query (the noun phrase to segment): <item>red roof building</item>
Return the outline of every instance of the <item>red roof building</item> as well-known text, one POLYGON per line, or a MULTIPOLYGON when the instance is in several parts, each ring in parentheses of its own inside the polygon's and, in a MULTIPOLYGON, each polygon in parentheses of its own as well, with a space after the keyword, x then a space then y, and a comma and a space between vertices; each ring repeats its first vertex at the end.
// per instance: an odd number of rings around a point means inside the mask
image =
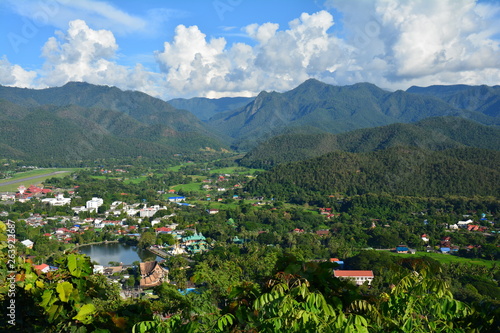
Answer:
POLYGON ((371 283, 374 277, 373 272, 374 271, 368 270, 334 270, 334 277, 353 281, 356 285, 363 285, 366 281, 368 285, 371 285, 371 283))

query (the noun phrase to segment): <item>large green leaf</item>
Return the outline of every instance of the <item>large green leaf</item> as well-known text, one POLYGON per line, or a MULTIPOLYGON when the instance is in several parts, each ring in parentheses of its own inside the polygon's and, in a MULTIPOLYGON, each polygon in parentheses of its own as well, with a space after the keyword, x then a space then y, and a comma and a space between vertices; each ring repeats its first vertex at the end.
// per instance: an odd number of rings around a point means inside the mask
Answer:
POLYGON ((78 277, 87 276, 91 274, 92 270, 89 260, 83 255, 70 254, 67 259, 68 267, 68 268, 72 276, 78 277))
POLYGON ((83 324, 87 324, 91 323, 93 319, 92 316, 95 312, 96 311, 95 306, 91 303, 82 306, 79 311, 77 315, 72 318, 75 319, 83 323, 83 324))
POLYGON ((59 283, 56 288, 57 292, 59 293, 59 297, 62 302, 68 302, 70 296, 73 290, 73 286, 70 282, 64 281, 66 282, 59 283))

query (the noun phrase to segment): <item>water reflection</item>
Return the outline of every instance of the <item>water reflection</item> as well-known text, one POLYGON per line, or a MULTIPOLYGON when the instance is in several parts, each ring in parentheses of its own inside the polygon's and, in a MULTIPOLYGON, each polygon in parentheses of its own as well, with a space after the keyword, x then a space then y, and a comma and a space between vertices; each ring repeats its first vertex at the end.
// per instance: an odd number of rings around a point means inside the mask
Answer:
POLYGON ((80 253, 86 254, 91 258, 92 262, 96 262, 101 265, 107 265, 111 262, 120 262, 126 265, 130 265, 135 261, 163 260, 154 254, 146 250, 137 249, 137 247, 118 243, 112 243, 110 244, 98 244, 79 247, 80 253))

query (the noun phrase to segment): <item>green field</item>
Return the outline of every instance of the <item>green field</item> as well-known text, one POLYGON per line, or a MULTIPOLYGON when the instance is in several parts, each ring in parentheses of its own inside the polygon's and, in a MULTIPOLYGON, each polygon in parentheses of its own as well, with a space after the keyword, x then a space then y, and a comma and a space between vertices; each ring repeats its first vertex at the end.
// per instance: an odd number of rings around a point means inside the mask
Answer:
POLYGON ((486 260, 480 259, 471 259, 467 258, 459 257, 455 255, 448 254, 434 253, 418 252, 414 255, 410 254, 400 254, 392 253, 396 256, 405 258, 424 257, 429 257, 438 261, 443 264, 455 263, 472 264, 485 266, 491 268, 495 263, 499 264, 495 261, 486 260))
POLYGON ((0 192, 15 192, 20 185, 28 186, 31 185, 37 185, 43 183, 47 179, 55 177, 63 177, 68 175, 72 172, 80 169, 77 168, 52 168, 48 169, 38 169, 14 174, 12 178, 0 180, 0 192), (67 172, 54 175, 48 175, 51 173, 59 171, 67 171, 67 172), (16 180, 16 183, 5 185, 2 184, 8 183, 16 180), (26 179, 32 177, 38 177, 34 179, 26 179))
POLYGON ((204 184, 201 182, 192 182, 194 183, 176 185, 171 187, 173 189, 177 191, 181 191, 180 190, 188 192, 199 192, 201 193, 206 192, 200 189, 202 184, 204 184))

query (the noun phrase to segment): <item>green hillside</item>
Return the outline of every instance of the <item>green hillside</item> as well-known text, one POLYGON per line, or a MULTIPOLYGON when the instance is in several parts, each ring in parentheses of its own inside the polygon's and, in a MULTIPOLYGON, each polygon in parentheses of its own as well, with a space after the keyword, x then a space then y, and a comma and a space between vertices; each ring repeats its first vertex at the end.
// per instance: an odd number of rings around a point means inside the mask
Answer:
POLYGON ((452 195, 472 196, 476 195, 489 196, 500 196, 500 152, 473 148, 459 148, 436 152, 417 148, 405 148, 401 147, 365 153, 334 152, 315 158, 299 162, 279 165, 260 176, 246 187, 250 193, 257 193, 282 200, 308 200, 312 198, 323 197, 336 193, 344 193, 348 195, 356 195, 368 193, 383 193, 410 196, 427 196, 425 197, 452 195))
POLYGON ((196 97, 194 98, 186 99, 182 98, 174 99, 167 101, 169 104, 178 109, 188 110, 201 120, 206 121, 218 113, 239 109, 254 100, 254 98, 242 97, 227 97, 215 99, 196 97))
POLYGON ((240 160, 240 164, 248 167, 269 168, 282 163, 298 161, 322 155, 337 150, 349 152, 368 152, 401 146, 418 147, 433 150, 440 150, 467 146, 495 150, 500 150, 500 129, 496 127, 485 126, 466 119, 454 117, 438 117, 425 119, 415 124, 393 124, 376 128, 362 129, 336 135, 327 133, 318 134, 296 133, 289 133, 272 138, 253 149, 240 160))
POLYGON ((429 96, 437 97, 457 108, 478 111, 488 116, 495 117, 500 117, 500 86, 492 86, 492 87, 484 85, 479 86, 459 85, 441 86, 440 84, 427 87, 421 87, 413 86, 408 89, 407 92, 429 96))
POLYGON ((389 92, 368 83, 361 83, 348 86, 333 86, 311 79, 294 89, 284 93, 270 92, 263 92, 258 95, 255 100, 239 110, 219 113, 214 116, 209 122, 213 127, 234 139, 234 146, 243 150, 253 148, 256 144, 272 137, 297 128, 305 126, 312 129, 312 133, 325 132, 336 134, 363 128, 368 128, 396 123, 412 123, 429 117, 444 116, 456 116, 474 120, 483 124, 494 125, 500 124, 500 119, 472 110, 463 110, 455 107, 436 97, 410 93, 402 91, 389 92))

